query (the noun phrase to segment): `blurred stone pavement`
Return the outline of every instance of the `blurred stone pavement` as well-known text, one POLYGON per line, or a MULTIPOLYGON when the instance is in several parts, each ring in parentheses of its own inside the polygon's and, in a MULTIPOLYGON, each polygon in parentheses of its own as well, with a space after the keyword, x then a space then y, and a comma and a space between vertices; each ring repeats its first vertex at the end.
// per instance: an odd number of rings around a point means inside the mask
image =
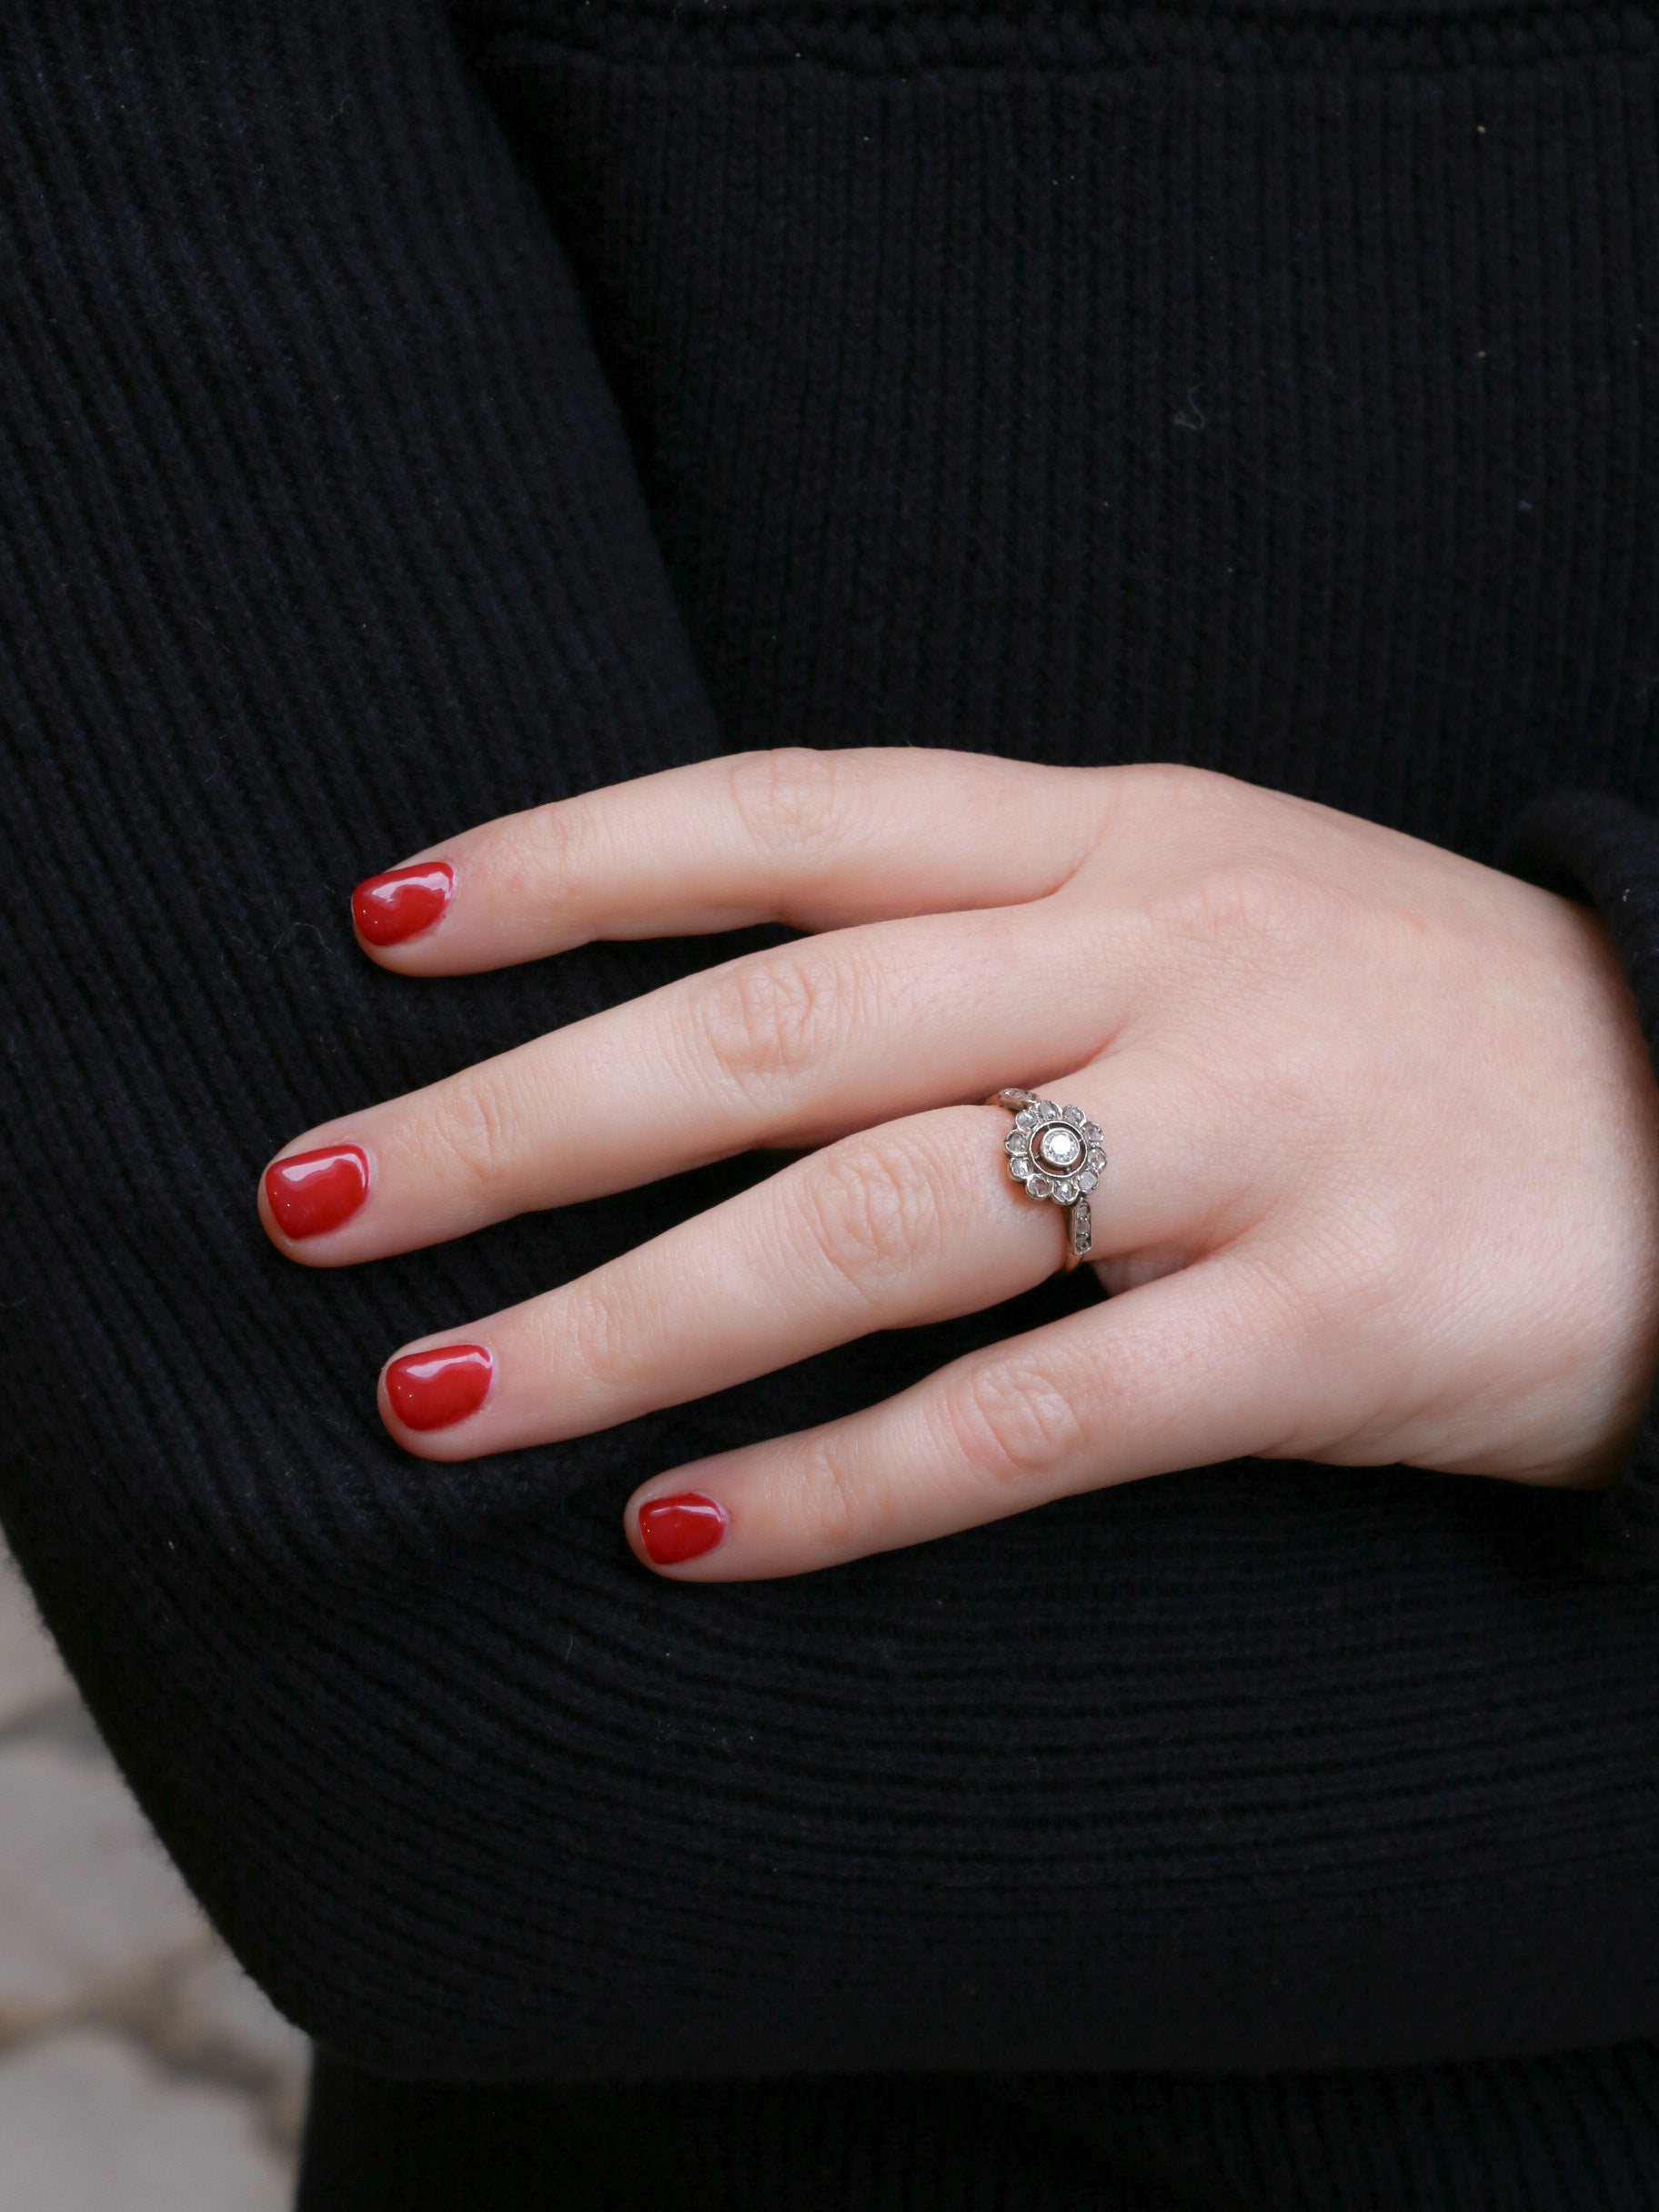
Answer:
POLYGON ((61 1664, 10 1558, 0 1549, 0 2212, 288 2212, 305 2091, 307 2046, 239 1971, 200 1915, 126 1789, 61 1664))

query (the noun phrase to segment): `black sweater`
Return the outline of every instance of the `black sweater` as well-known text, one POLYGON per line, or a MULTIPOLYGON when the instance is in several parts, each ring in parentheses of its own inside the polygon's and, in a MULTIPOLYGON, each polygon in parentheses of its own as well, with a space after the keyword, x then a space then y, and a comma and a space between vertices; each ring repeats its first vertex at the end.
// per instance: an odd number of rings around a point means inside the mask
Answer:
POLYGON ((311 2202, 599 2203, 646 2138, 667 2159, 640 2201, 741 2204, 1608 2204, 1659 2200, 1659 1423, 1601 1499, 1410 1473, 1247 1463, 1133 1485, 799 1581, 698 1589, 645 1578, 621 1542, 621 1501, 655 1467, 845 1411, 1091 1290, 1057 1282, 1010 1312, 869 1342, 611 1434, 458 1467, 412 1463, 380 1431, 373 1381, 388 1349, 563 1280, 763 1170, 753 1161, 338 1274, 285 1264, 254 1217, 260 1163, 307 1123, 415 1085, 719 955, 729 943, 598 947, 516 972, 411 986, 356 952, 344 897, 354 880, 468 822, 730 746, 940 743, 1062 762, 1180 758, 1309 795, 1597 900, 1659 1040, 1659 23, 1647 7, 1493 0, 14 0, 0 15, 0 747, 4 748, 0 1516, 112 1745, 176 1859, 251 1970, 327 2050, 311 2202), (373 2073, 431 2084, 964 2075, 989 2080, 589 2093, 376 2089, 373 2073), (587 2197, 570 2142, 619 2115, 587 2197))

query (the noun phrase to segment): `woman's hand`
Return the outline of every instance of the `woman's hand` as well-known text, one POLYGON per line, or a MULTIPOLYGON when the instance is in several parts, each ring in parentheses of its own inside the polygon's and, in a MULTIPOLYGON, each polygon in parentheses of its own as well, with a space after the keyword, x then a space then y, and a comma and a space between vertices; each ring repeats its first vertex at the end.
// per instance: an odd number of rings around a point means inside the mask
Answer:
POLYGON ((1630 998, 1601 925, 1576 905, 1390 830, 1215 775, 1166 766, 1055 770, 973 756, 883 750, 719 759, 489 823, 359 889, 353 908, 369 956, 411 978, 488 969, 612 940, 789 922, 809 935, 715 968, 296 1140, 261 1182, 261 1217, 282 1251, 310 1264, 346 1265, 647 1181, 751 1147, 812 1148, 768 1181, 561 1289, 406 1347, 380 1378, 382 1417, 409 1452, 447 1462, 588 1433, 737 1383, 868 1332, 956 1316, 1028 1290, 1061 1262, 1064 1215, 1010 1179, 1005 1111, 971 1102, 1010 1084, 1081 1105, 1103 1131, 1108 1163, 1093 1198, 1094 1258, 1113 1298, 955 1362, 894 1399, 821 1427, 661 1473, 628 1502, 625 1527, 641 1558, 696 1580, 785 1575, 977 1524, 1070 1493, 1244 1455, 1421 1466, 1558 1484, 1604 1479, 1631 1440, 1659 1361, 1659 1104, 1630 998))

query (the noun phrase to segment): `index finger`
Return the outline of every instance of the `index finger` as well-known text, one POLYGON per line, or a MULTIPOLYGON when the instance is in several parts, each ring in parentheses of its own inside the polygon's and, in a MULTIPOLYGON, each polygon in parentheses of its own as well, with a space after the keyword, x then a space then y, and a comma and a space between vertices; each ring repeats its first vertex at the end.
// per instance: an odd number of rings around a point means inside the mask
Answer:
POLYGON ((1023 902, 1048 895, 1070 880, 1096 840, 1114 769, 1046 768, 980 755, 894 748, 819 752, 796 749, 717 758, 551 803, 471 829, 356 888, 353 914, 363 950, 382 964, 411 975, 471 972, 547 956, 590 940, 704 933, 774 920, 813 931, 875 920, 1023 902))

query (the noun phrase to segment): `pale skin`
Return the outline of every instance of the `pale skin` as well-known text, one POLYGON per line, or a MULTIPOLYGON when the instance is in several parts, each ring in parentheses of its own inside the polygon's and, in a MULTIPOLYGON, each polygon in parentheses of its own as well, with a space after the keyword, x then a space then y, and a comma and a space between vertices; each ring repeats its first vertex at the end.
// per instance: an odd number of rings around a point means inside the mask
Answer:
POLYGON ((351 1266, 763 1146, 802 1154, 768 1180, 582 1278, 486 1317, 457 1317, 399 1353, 461 1342, 488 1351, 488 1392, 467 1417, 425 1433, 403 1425, 380 1380, 381 1417, 411 1454, 447 1463, 586 1433, 728 1387, 857 1336, 983 1309, 1035 1285, 1061 1263, 1065 1218, 1006 1174, 1007 1112, 975 1102, 1005 1084, 1079 1104, 1103 1129, 1109 1162, 1093 1201, 1094 1262, 1111 1298, 957 1361, 897 1397, 825 1425, 652 1475, 626 1504, 622 1527, 644 1565, 640 1508, 690 1492, 725 1516, 714 1548, 658 1572, 694 1582, 784 1576, 943 1535, 1086 1490, 1247 1456, 1418 1467, 1536 1484, 1594 1485, 1617 1470, 1659 1370, 1659 1101, 1631 1000, 1602 925, 1583 907, 1365 820, 1198 769, 1155 766, 1065 770, 934 751, 766 752, 703 763, 487 823, 428 849, 453 870, 453 896, 434 927, 366 954, 409 980, 499 968, 598 940, 679 935, 779 920, 807 933, 575 1023, 432 1086, 307 1131, 278 1157, 349 1141, 369 1161, 368 1198, 341 1228, 292 1243, 259 1197, 267 1232, 297 1262, 351 1266))

